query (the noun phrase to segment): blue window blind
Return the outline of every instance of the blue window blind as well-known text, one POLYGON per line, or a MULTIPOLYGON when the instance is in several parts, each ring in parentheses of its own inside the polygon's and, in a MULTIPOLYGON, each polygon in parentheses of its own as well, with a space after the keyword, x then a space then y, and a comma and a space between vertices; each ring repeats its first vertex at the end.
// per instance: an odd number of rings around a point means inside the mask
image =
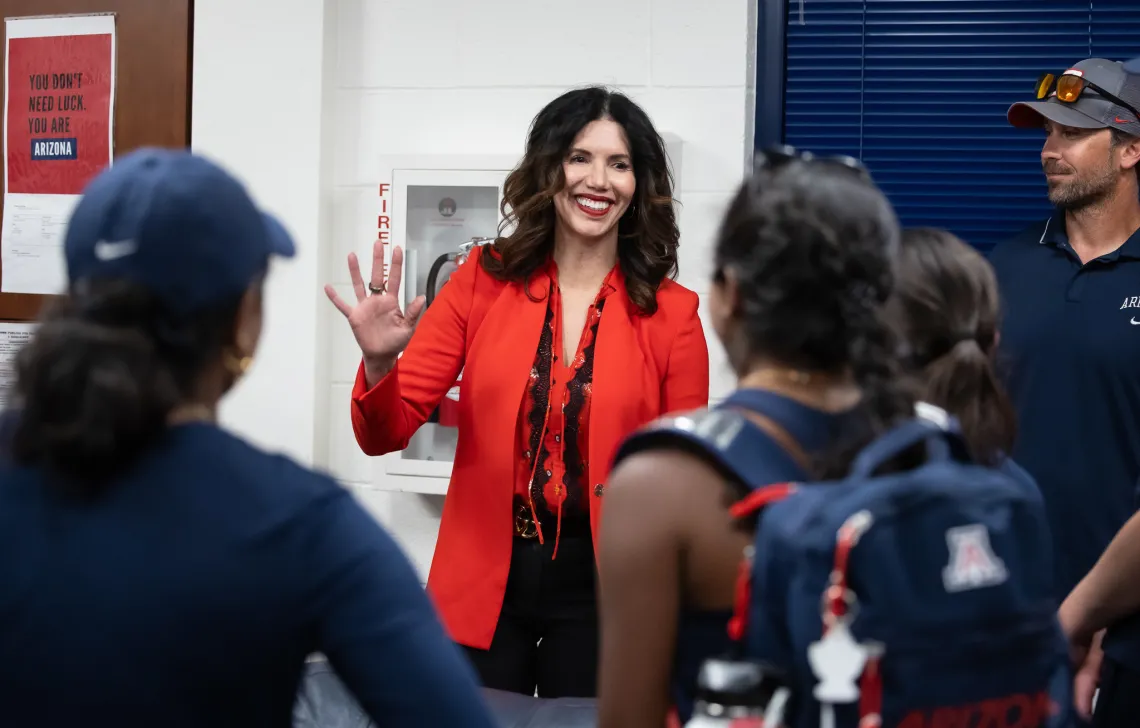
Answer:
POLYGON ((1140 55, 1140 0, 801 0, 772 0, 787 3, 786 68, 784 127, 786 143, 821 154, 848 154, 862 159, 894 204, 905 226, 929 225, 946 228, 983 250, 1050 214, 1039 157, 1043 133, 1009 127, 1004 113, 1012 102, 1031 99, 1034 84, 1042 72, 1059 73, 1077 61, 1093 56, 1122 61, 1140 55))

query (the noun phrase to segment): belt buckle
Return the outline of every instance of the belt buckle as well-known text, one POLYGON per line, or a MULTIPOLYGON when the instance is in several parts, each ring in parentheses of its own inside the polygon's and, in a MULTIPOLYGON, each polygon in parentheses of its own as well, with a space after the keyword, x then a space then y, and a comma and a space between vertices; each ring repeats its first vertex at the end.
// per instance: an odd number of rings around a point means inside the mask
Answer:
POLYGON ((514 522, 515 534, 520 537, 526 539, 533 539, 537 537, 538 533, 537 526, 529 510, 525 504, 519 504, 516 511, 514 522))

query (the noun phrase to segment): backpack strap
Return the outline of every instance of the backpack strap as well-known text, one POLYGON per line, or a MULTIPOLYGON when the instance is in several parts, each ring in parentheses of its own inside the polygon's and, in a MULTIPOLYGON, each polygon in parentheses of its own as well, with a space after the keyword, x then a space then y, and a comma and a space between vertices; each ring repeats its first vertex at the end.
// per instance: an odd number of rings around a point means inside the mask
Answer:
MULTIPOLYGON (((747 627, 752 595, 752 571, 754 555, 754 547, 750 545, 747 549, 738 570, 734 594, 733 614, 729 621, 727 629, 730 640, 739 648, 743 643, 747 627)), ((795 492, 795 483, 782 483, 769 485, 755 490, 743 499, 730 507, 730 514, 737 519, 746 517, 757 513, 769 504, 783 500, 795 492)))
POLYGON ((789 473, 788 481, 806 478, 804 469, 771 434, 758 426, 740 412, 726 407, 707 409, 699 409, 658 418, 626 438, 619 448, 613 463, 614 467, 627 457, 643 451, 659 449, 681 449, 697 455, 714 466, 726 476, 741 483, 751 492, 768 485, 769 479, 758 478, 759 473, 773 470, 789 473))
POLYGON ((850 469, 850 478, 869 478, 877 469, 913 446, 924 443, 926 448, 926 462, 956 460, 969 461, 968 449, 956 420, 950 419, 940 422, 920 414, 913 418, 902 421, 872 441, 857 455, 850 469))
POLYGON ((775 433, 769 428, 765 428, 769 435, 773 435, 786 448, 790 447, 791 454, 798 457, 805 468, 809 467, 804 449, 817 450, 825 447, 837 435, 832 430, 835 425, 833 417, 807 407, 783 396, 762 389, 737 389, 722 402, 721 407, 747 411, 760 416, 774 426, 780 433, 775 433))

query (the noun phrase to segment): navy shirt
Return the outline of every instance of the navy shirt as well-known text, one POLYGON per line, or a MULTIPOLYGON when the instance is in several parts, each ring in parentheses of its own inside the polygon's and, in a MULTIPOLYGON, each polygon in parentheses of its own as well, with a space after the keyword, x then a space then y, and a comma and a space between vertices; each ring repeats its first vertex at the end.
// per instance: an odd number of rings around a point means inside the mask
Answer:
POLYGON ((396 544, 341 486, 282 457, 266 455, 214 426, 198 422, 175 427, 102 498, 90 506, 66 500, 47 488, 39 470, 0 465, 0 721, 13 726, 222 727, 289 726, 304 659, 313 651, 323 652, 372 718, 382 726, 492 726, 471 668, 441 627, 414 570, 396 544))
POLYGON ((1082 264, 1068 241, 1062 212, 994 249, 989 257, 998 277, 1004 311, 998 364, 1018 413, 1019 433, 1011 456, 1035 478, 1044 498, 1055 545, 1056 585, 1061 600, 1089 570, 1133 510, 1134 491, 1140 472, 1140 230, 1114 252, 1082 264))

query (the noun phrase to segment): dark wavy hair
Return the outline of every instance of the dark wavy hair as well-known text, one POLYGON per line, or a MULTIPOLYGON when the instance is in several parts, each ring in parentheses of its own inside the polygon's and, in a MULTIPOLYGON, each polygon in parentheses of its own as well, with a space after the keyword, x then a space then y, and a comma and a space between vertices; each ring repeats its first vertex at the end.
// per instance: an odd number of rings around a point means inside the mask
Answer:
POLYGON ((905 230, 898 259, 896 288, 888 307, 889 318, 902 338, 902 361, 918 384, 921 398, 957 417, 973 458, 993 466, 1011 450, 1017 432, 1016 413, 993 367, 1000 313, 1000 294, 993 269, 981 254, 948 231, 929 228, 905 230))
POLYGON ((182 320, 171 319, 153 293, 127 281, 108 281, 74 287, 48 309, 32 340, 19 352, 16 362, 15 423, 6 443, 16 464, 44 467, 57 485, 72 495, 95 497, 103 491, 112 477, 126 468, 164 433, 170 412, 193 397, 206 366, 219 360, 232 341, 240 298, 182 320))
POLYGON ((721 284, 731 275, 736 291, 736 333, 724 345, 735 368, 742 374, 756 361, 767 360, 807 372, 852 374, 863 395, 852 421, 862 425, 820 458, 821 476, 844 474, 853 453, 875 435, 913 414, 914 399, 900 379, 896 358, 896 339, 881 310, 893 287, 893 263, 901 232, 892 206, 864 172, 835 163, 797 158, 760 165, 739 189, 724 218, 714 252, 715 278, 721 284))
POLYGON ((505 180, 502 208, 504 220, 499 232, 514 224, 512 233, 495 241, 492 255, 479 256, 484 269, 496 279, 527 283, 534 272, 542 266, 553 250, 555 218, 553 199, 566 185, 562 166, 575 138, 587 124, 600 119, 611 119, 622 127, 629 145, 636 182, 635 196, 619 223, 618 258, 630 299, 640 312, 649 315, 657 311, 656 292, 665 278, 676 276, 679 235, 673 205, 673 182, 664 143, 646 113, 625 95, 600 87, 590 87, 569 91, 546 105, 535 117, 529 131, 524 158, 505 180))

